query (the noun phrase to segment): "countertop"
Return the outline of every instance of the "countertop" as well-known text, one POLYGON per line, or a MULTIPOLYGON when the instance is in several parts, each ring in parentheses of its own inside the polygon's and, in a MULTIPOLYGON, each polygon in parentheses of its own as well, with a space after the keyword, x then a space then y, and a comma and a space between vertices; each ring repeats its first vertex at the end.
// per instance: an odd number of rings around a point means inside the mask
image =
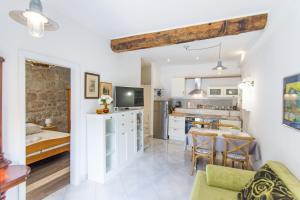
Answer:
POLYGON ((174 113, 170 114, 170 116, 181 117, 190 117, 206 119, 215 119, 228 120, 241 121, 241 118, 236 116, 228 116, 216 115, 200 114, 181 113, 177 112, 173 112, 174 113))

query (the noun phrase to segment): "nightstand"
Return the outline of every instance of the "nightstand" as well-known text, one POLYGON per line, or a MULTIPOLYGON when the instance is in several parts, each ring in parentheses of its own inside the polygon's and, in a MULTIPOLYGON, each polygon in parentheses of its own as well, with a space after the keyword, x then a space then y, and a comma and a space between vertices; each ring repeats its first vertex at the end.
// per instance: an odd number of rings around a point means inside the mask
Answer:
POLYGON ((55 126, 47 126, 49 127, 46 126, 41 128, 43 129, 41 130, 47 130, 54 131, 58 131, 58 128, 55 126))

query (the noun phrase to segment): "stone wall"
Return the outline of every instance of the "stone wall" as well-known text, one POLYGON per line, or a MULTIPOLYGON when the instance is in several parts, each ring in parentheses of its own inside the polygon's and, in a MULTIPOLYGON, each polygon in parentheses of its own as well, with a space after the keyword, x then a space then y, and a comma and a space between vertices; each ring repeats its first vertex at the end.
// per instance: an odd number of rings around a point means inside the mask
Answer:
POLYGON ((26 62, 26 118, 27 122, 35 122, 41 125, 45 125, 45 118, 51 118, 54 124, 58 129, 58 131, 67 132, 68 128, 68 95, 67 91, 70 87, 70 69, 61 67, 50 67, 32 65, 30 62, 26 62))

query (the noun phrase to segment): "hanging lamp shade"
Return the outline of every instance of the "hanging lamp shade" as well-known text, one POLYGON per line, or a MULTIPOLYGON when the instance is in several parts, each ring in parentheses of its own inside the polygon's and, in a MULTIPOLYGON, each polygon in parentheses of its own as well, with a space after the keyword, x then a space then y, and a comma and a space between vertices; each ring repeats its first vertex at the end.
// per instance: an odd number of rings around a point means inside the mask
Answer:
POLYGON ((14 10, 9 12, 9 16, 15 21, 25 26, 27 26, 29 33, 34 37, 39 37, 39 38, 43 36, 45 31, 55 31, 59 29, 59 25, 54 21, 49 18, 43 14, 43 8, 40 0, 31 0, 29 5, 29 9, 25 10, 26 11, 18 10, 14 10))
POLYGON ((213 70, 219 70, 220 71, 225 70, 228 68, 224 66, 223 67, 222 60, 219 60, 216 67, 213 68, 213 70))
POLYGON ((221 57, 222 43, 220 43, 219 46, 219 54, 217 66, 213 68, 213 70, 217 70, 219 75, 220 74, 221 74, 223 70, 225 70, 228 68, 224 66, 223 66, 221 57))

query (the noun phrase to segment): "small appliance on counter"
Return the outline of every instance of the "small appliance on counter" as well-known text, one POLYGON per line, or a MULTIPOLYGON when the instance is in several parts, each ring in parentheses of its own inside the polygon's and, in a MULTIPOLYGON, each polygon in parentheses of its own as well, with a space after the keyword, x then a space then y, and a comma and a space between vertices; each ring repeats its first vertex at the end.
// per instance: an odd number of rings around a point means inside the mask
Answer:
POLYGON ((176 101, 174 106, 176 107, 174 108, 182 108, 182 102, 180 101, 176 101))
POLYGON ((155 88, 154 91, 154 100, 161 100, 165 98, 165 90, 160 88, 155 88))

